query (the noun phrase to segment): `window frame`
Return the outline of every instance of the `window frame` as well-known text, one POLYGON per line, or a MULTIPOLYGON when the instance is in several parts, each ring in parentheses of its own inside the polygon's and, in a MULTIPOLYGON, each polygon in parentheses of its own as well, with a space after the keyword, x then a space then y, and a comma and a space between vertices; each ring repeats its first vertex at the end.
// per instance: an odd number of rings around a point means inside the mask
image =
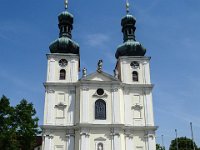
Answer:
POLYGON ((139 80, 139 75, 137 71, 133 71, 132 74, 132 81, 134 82, 138 82, 139 80))
POLYGON ((65 69, 61 69, 59 75, 59 80, 65 80, 66 78, 66 70, 65 69))
POLYGON ((107 118, 106 102, 105 100, 101 99, 97 99, 94 104, 94 114, 95 112, 94 116, 95 120, 106 120, 107 118), (98 114, 97 109, 97 104, 98 102, 102 104, 103 104, 104 110, 103 112, 102 110, 102 114, 98 114))

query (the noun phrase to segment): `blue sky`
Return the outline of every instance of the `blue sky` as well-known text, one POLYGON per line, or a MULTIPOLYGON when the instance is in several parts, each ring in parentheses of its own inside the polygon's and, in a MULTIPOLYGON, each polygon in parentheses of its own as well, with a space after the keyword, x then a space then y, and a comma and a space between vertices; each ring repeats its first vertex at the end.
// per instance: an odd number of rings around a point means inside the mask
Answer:
MULTIPOLYGON (((189 122, 193 122, 194 134, 196 143, 200 146, 200 94, 200 71, 199 67, 200 61, 199 54, 200 56, 200 0, 194 0, 130 0, 131 12, 137 19, 136 28, 136 39, 142 43, 147 49, 147 56, 151 56, 151 78, 155 86, 153 93, 154 103, 155 121, 159 128, 157 132, 157 142, 161 144, 161 136, 163 133, 166 147, 175 136, 174 129, 178 128, 178 136, 186 136, 190 137, 190 129, 189 122)), ((11 99, 11 104, 15 105, 23 98, 27 99, 35 105, 40 122, 42 125, 44 97, 44 90, 43 83, 46 79, 46 53, 50 53, 48 47, 51 41, 55 40, 58 36, 57 19, 58 14, 64 10, 63 0, 25 0, 15 1, 1 0, 0 13, 0 95, 5 95, 11 99)), ((121 19, 125 14, 125 0, 93 0, 75 1, 69 0, 69 10, 75 17, 73 35, 73 39, 79 43, 81 52, 81 68, 86 67, 90 73, 96 69, 96 64, 99 59, 103 58, 104 62, 104 71, 111 73, 115 65, 116 60, 114 56, 117 46, 122 43, 122 36, 120 23, 121 19)))

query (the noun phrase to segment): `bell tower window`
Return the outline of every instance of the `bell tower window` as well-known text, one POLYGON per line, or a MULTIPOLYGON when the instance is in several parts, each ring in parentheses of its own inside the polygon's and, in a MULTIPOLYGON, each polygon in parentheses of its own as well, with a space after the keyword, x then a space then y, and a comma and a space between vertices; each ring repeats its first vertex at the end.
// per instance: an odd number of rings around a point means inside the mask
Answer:
POLYGON ((60 72, 60 78, 58 79, 62 80, 65 80, 66 76, 66 72, 65 69, 61 69, 60 72))
POLYGON ((137 71, 133 71, 132 74, 132 80, 134 81, 138 81, 138 72, 137 71))
POLYGON ((104 100, 100 99, 98 99, 97 101, 96 99, 95 106, 95 119, 100 120, 106 120, 106 102, 104 100))

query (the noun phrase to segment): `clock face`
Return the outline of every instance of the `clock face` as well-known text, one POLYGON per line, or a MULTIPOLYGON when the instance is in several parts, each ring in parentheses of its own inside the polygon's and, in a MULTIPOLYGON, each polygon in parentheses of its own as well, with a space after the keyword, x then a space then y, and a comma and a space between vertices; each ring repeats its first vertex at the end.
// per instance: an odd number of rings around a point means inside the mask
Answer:
POLYGON ((62 59, 59 61, 59 65, 62 67, 63 67, 67 66, 68 62, 66 59, 62 59))
POLYGON ((133 68, 139 68, 139 63, 135 61, 134 61, 132 62, 131 62, 130 66, 133 68))

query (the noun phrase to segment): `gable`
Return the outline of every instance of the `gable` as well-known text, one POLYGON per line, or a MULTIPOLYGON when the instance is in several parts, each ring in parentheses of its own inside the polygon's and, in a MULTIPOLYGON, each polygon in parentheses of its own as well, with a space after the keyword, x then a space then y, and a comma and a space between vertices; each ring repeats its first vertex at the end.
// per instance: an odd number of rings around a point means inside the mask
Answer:
POLYGON ((91 74, 90 74, 85 77, 84 77, 79 80, 93 81, 117 81, 119 80, 115 78, 111 75, 104 72, 96 72, 91 74))
POLYGON ((90 78, 90 80, 97 81, 113 81, 111 79, 101 74, 96 74, 96 75, 90 78))
POLYGON ((95 141, 106 141, 106 139, 102 137, 97 138, 93 140, 95 141))

